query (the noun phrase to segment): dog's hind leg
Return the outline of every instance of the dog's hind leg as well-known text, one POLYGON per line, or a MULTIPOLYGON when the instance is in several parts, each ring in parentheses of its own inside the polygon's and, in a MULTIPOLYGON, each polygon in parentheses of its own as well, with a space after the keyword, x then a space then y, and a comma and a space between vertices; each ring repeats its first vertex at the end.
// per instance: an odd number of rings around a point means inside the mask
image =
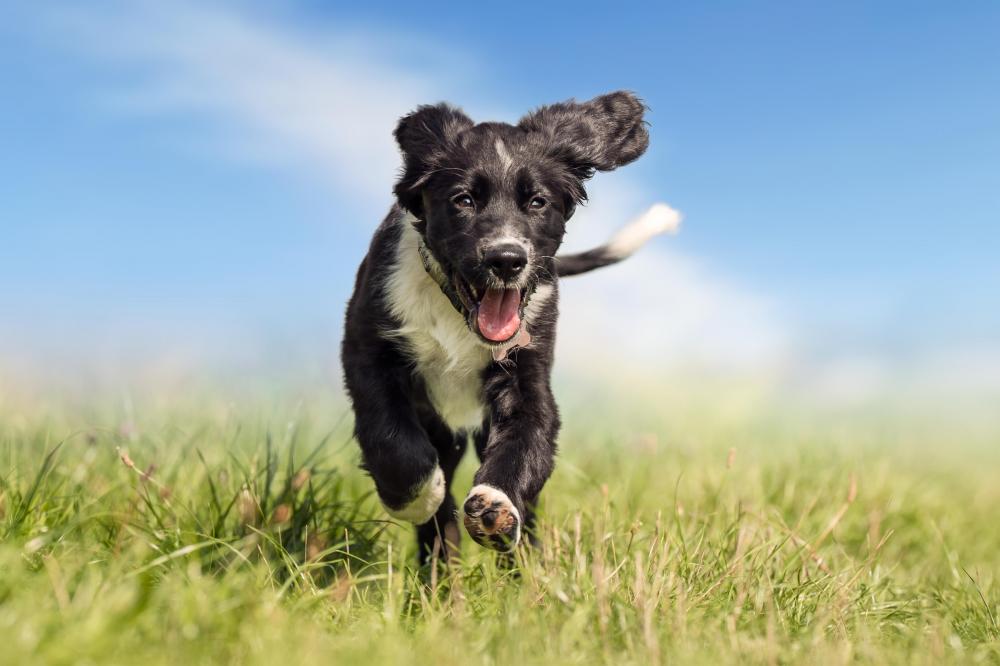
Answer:
POLYGON ((437 449, 439 464, 445 478, 445 488, 443 501, 433 517, 416 528, 418 552, 421 564, 426 563, 436 554, 438 558, 445 561, 450 560, 458 551, 460 537, 457 505, 451 493, 451 485, 455 471, 467 447, 468 437, 465 432, 454 433, 435 418, 432 423, 426 423, 428 436, 432 444, 437 449))

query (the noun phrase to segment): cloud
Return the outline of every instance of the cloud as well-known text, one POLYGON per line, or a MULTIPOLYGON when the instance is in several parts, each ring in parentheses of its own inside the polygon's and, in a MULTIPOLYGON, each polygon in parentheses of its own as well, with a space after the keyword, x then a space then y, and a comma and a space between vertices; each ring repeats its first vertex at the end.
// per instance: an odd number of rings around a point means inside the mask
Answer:
MULTIPOLYGON (((771 372, 780 368, 788 358, 792 335, 786 318, 777 304, 711 269, 704 263, 671 247, 671 237, 658 237, 623 263, 590 275, 567 278, 561 282, 562 305, 559 326, 561 352, 571 356, 577 364, 618 365, 624 360, 649 369, 700 367, 743 372, 771 372)), ((589 248, 604 241, 614 230, 657 200, 662 193, 654 193, 615 174, 599 175, 588 189, 592 200, 570 222, 568 250, 589 248)), ((684 224, 698 224, 696 218, 684 224)))
POLYGON ((390 131, 398 117, 417 104, 439 98, 443 85, 419 72, 385 60, 386 49, 377 46, 391 42, 391 35, 368 35, 330 30, 316 36, 223 5, 145 2, 139 1, 64 6, 48 15, 48 25, 79 50, 119 67, 125 80, 103 98, 114 111, 150 114, 194 114, 215 120, 217 131, 226 136, 225 149, 256 160, 299 164, 318 171, 337 190, 384 199, 399 159, 390 131))
MULTIPOLYGON (((105 97, 117 112, 195 115, 211 119, 229 151, 238 149, 241 156, 316 169, 334 190, 372 201, 372 216, 380 215, 399 159, 390 134, 397 118, 415 105, 447 97, 450 85, 446 67, 475 61, 466 54, 441 59, 441 67, 412 67, 384 53, 397 36, 326 27, 321 33, 309 33, 223 5, 138 2, 64 7, 49 17, 51 25, 86 54, 107 61, 128 74, 113 94, 105 97)), ((782 362, 791 335, 775 304, 715 272, 709 265, 670 247, 670 240, 657 240, 623 265, 566 281, 560 326, 560 357, 577 367, 593 369, 626 360, 646 370, 680 365, 758 370, 782 362)), ((598 176, 590 188, 592 204, 580 210, 571 223, 570 245, 585 247, 599 244, 630 217, 665 196, 630 177, 626 172, 598 176)), ((489 104, 482 93, 475 100, 461 100, 473 112, 489 104)), ((688 225, 698 225, 698 216, 688 210, 688 225)), ((408 48, 420 50, 419 40, 410 40, 408 48)))

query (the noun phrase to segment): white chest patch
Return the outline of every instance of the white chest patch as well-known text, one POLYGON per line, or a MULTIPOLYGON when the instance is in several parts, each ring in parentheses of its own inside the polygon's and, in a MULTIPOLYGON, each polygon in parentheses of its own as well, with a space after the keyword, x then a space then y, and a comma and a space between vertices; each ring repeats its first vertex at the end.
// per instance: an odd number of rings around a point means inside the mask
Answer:
POLYGON ((478 341, 461 316, 424 268, 419 252, 419 235, 412 225, 412 218, 408 215, 400 220, 402 231, 396 261, 386 284, 387 301, 392 314, 402 322, 400 328, 385 333, 403 339, 425 384, 432 404, 446 424, 453 430, 476 430, 481 427, 484 416, 482 393, 482 372, 491 359, 491 352, 478 341))

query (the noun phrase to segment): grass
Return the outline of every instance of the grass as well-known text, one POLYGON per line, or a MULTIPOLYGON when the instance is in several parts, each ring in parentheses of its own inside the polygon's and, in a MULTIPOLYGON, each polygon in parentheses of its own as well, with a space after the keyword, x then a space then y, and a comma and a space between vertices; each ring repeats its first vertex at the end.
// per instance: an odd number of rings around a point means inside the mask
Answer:
MULTIPOLYGON (((757 404, 727 410, 715 403, 615 406, 579 393, 567 400, 561 458, 541 508, 542 548, 520 553, 516 570, 500 568, 492 555, 464 539, 461 562, 449 568, 417 569, 410 528, 387 521, 358 468, 344 407, 331 399, 286 406, 192 398, 111 407, 98 398, 69 407, 10 405, 0 410, 0 638, 4 663, 282 664, 287 663, 554 664, 759 663, 1000 663, 1000 487, 997 427, 935 426, 934 419, 873 414, 823 415, 757 404)), ((467 459, 460 472, 458 495, 468 488, 475 465, 467 459)))

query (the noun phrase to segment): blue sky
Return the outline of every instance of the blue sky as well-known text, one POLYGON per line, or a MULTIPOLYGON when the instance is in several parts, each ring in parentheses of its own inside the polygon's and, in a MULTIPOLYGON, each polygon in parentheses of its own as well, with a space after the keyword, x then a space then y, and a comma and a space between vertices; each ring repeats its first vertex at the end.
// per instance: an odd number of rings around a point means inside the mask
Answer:
POLYGON ((681 235, 659 243, 637 266, 586 278, 587 287, 567 287, 568 303, 588 312, 562 327, 568 349, 586 352, 589 327, 602 343, 630 335, 632 313, 617 303, 642 308, 640 355, 741 357, 907 358, 1000 347, 1000 261, 1000 6, 995 3, 674 3, 639 11, 614 2, 585 10, 577 3, 487 4, 375 3, 215 4, 98 2, 86 5, 29 3, 5 10, 0 33, 0 262, 0 343, 18 349, 55 344, 85 353, 93 340, 110 347, 130 343, 147 350, 197 340, 226 344, 233 333, 305 347, 336 336, 343 302, 369 234, 388 205, 396 158, 389 138, 393 120, 417 103, 449 99, 480 118, 511 119, 539 104, 626 88, 638 92, 651 107, 652 148, 635 166, 595 179, 592 208, 570 233, 570 244, 594 241, 652 202, 665 199, 687 216, 681 235), (634 299, 618 297, 634 278, 646 284, 634 299))

